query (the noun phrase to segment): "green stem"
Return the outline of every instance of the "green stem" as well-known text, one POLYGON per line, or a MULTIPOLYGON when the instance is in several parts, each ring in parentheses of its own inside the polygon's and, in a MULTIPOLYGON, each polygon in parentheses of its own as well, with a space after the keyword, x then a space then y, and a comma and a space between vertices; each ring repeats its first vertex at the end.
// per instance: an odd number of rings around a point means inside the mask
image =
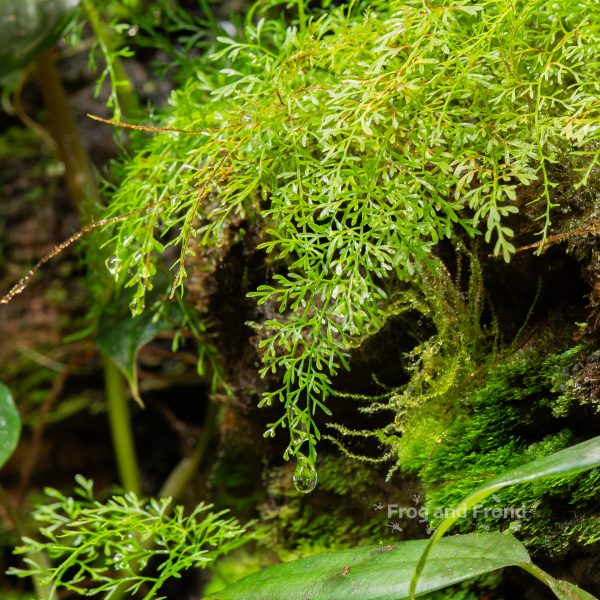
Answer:
POLYGON ((305 1, 306 0, 297 0, 298 7, 299 27, 300 32, 302 33, 305 31, 306 27, 305 1))
POLYGON ((550 575, 534 564, 533 563, 529 564, 520 564, 519 566, 542 582, 546 585, 549 585, 549 579, 553 579, 550 575))
MULTIPOLYGON (((40 77, 40 85, 47 110, 48 121, 59 155, 65 167, 65 177, 70 196, 83 224, 89 223, 92 219, 94 206, 98 204, 98 194, 90 160, 81 143, 75 122, 68 103, 66 94, 56 67, 53 52, 49 51, 39 56, 36 62, 40 77)), ((122 485, 128 490, 140 493, 140 483, 122 375, 111 361, 105 359, 104 363, 107 400, 115 453, 122 485)))
POLYGON ((81 144, 76 126, 61 79, 55 64, 55 57, 53 49, 41 54, 36 60, 36 65, 39 75, 39 82, 47 112, 47 123, 56 144, 57 153, 64 166, 65 172, 65 179, 71 200, 79 214, 82 223, 87 223, 91 221, 94 205, 98 203, 98 194, 91 164, 88 156, 81 144))
POLYGON ((558 580, 533 563, 527 563, 518 565, 535 577, 551 589, 558 598, 566 599, 567 598, 575 600, 597 600, 595 597, 577 586, 567 581, 558 580))
MULTIPOLYGON (((93 0, 82 0, 82 5, 95 36, 102 49, 113 83, 119 106, 118 113, 122 110, 123 114, 128 117, 138 116, 142 113, 137 96, 121 60, 113 54, 121 44, 119 39, 105 26, 93 0)), ((120 117, 120 113, 115 116, 120 117)))
POLYGON ((141 485, 132 432, 129 412, 123 377, 114 362, 105 356, 103 360, 104 365, 105 387, 110 425, 116 459, 121 483, 127 491, 133 491, 137 496, 141 495, 141 485))
MULTIPOLYGON (((47 112, 47 122, 55 144, 57 155, 64 165, 66 185, 72 202, 79 215, 81 222, 86 223, 91 221, 94 207, 98 202, 98 193, 90 160, 81 143, 76 126, 59 73, 56 67, 54 51, 48 50, 37 57, 36 62, 39 84, 47 112)), ((37 597, 52 600, 57 598, 51 584, 45 584, 34 574, 32 578, 37 597)), ((52 565, 45 553, 37 552, 28 556, 42 568, 48 568, 52 565)), ((23 536, 23 530, 17 515, 16 526, 23 536)))

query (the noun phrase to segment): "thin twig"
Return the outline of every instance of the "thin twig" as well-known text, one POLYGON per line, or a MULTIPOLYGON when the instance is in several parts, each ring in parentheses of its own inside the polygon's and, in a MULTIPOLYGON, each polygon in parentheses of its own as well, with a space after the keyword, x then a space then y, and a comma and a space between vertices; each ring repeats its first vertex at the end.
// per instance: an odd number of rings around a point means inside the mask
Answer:
POLYGON ((545 250, 547 246, 564 241, 570 238, 587 234, 598 235, 600 232, 600 225, 596 223, 585 227, 580 227, 567 232, 562 233, 551 236, 544 240, 517 248, 514 253, 516 253, 539 248, 545 250))
POLYGON ((148 126, 132 124, 116 120, 105 119, 99 116, 87 113, 87 117, 93 120, 118 127, 150 132, 173 132, 191 135, 206 134, 206 130, 185 130, 176 128, 148 126))
POLYGON ((163 199, 146 206, 136 209, 124 214, 94 222, 86 226, 55 247, 52 251, 40 259, 8 292, 0 298, 0 304, 8 304, 14 297, 23 292, 31 280, 43 265, 60 254, 74 243, 89 233, 99 228, 123 221, 132 216, 149 210, 168 200, 169 199, 163 199))

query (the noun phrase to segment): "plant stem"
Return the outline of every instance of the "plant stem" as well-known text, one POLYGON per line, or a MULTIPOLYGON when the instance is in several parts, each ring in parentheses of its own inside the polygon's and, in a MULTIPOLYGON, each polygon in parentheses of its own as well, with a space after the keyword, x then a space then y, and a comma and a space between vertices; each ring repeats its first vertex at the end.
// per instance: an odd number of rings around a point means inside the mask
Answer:
POLYGON ((531 563, 532 564, 520 564, 519 566, 528 572, 542 582, 547 585, 549 585, 549 579, 552 579, 552 577, 535 564, 531 563))
POLYGON ((56 144, 58 156, 64 165, 66 182, 70 197, 83 223, 90 223, 94 205, 98 203, 98 195, 93 172, 89 158, 82 146, 80 140, 73 116, 68 103, 65 91, 55 64, 55 55, 53 50, 48 50, 40 55, 35 62, 39 75, 39 82, 47 112, 48 127, 56 144))
POLYGON ((297 0, 298 9, 299 27, 301 33, 305 31, 306 27, 305 1, 306 0, 297 0))
POLYGON ((566 581, 562 581, 555 578, 533 563, 526 563, 517 565, 528 572, 551 589, 558 598, 572 598, 575 600, 596 600, 595 597, 577 586, 566 581))
MULTIPOLYGON (((81 222, 86 223, 91 221, 94 207, 98 202, 98 195, 91 163, 81 143, 75 123, 60 76, 56 67, 54 51, 51 49, 39 55, 36 61, 36 68, 39 75, 38 79, 47 112, 47 122, 54 141, 57 153, 64 166, 66 183, 70 198, 79 215, 81 222)), ((32 576, 37 597, 52 600, 56 600, 57 597, 51 585, 43 583, 36 575, 32 576)), ((39 552, 29 556, 34 562, 42 567, 50 567, 50 561, 44 553, 39 552)), ((25 534, 15 512, 16 519, 15 524, 21 536, 25 534)))
MULTIPOLYGON (((89 158, 80 142, 79 136, 55 62, 53 51, 47 51, 38 57, 36 64, 40 75, 39 80, 47 110, 50 129, 56 144, 57 150, 65 168, 65 177, 70 196, 83 224, 91 222, 94 206, 100 203, 94 176, 89 158)), ((104 363, 107 401, 115 454, 122 485, 128 490, 139 494, 141 489, 122 375, 111 361, 105 358, 104 363)))
MULTIPOLYGON (((118 56, 113 56, 114 52, 120 44, 112 31, 108 30, 103 22, 99 12, 92 0, 82 0, 82 5, 95 36, 103 50, 105 59, 109 64, 107 65, 112 77, 116 95, 120 106, 116 108, 128 117, 133 117, 141 114, 141 110, 139 104, 137 96, 126 72, 122 62, 118 56)), ((116 115, 120 118, 120 113, 116 115)))
POLYGON ((104 366, 105 388, 113 445, 121 483, 127 491, 133 491, 137 496, 141 495, 141 487, 139 471, 136 456, 129 412, 123 377, 117 367, 111 359, 104 357, 103 362, 104 366))
MULTIPOLYGON (((141 493, 141 485, 131 426, 123 376, 112 360, 107 357, 103 357, 105 388, 113 446, 121 483, 125 490, 133 492, 139 497, 141 493)), ((122 600, 127 592, 126 583, 122 583, 111 593, 111 600, 122 600)))

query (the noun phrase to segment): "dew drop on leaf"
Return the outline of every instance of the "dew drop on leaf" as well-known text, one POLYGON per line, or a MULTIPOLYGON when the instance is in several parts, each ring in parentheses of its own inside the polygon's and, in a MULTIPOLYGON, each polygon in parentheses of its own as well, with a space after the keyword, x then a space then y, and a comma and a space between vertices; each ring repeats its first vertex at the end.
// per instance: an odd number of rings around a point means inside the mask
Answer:
POLYGON ((299 492, 308 493, 315 489, 318 479, 317 472, 313 464, 308 459, 305 455, 299 454, 293 477, 294 486, 299 492))
POLYGON ((113 256, 106 260, 106 266, 111 275, 114 277, 115 281, 118 281, 120 273, 121 264, 119 258, 113 256))

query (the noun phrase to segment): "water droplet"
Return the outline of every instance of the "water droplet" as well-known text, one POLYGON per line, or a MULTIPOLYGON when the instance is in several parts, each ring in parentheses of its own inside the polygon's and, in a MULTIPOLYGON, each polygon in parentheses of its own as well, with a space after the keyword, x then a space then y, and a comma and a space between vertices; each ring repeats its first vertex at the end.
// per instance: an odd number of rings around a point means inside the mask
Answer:
POLYGON ((302 418, 298 419, 298 412, 293 405, 290 409, 290 415, 289 424, 294 445, 296 448, 302 445, 308 439, 306 422, 302 418))
POLYGON ((119 258, 114 256, 107 259, 105 263, 108 270, 113 277, 114 277, 115 281, 118 281, 120 273, 121 266, 121 262, 119 258))
POLYGON ((308 493, 315 489, 318 479, 317 472, 313 464, 308 459, 305 455, 300 454, 298 457, 296 466, 293 477, 294 486, 299 492, 308 493))

